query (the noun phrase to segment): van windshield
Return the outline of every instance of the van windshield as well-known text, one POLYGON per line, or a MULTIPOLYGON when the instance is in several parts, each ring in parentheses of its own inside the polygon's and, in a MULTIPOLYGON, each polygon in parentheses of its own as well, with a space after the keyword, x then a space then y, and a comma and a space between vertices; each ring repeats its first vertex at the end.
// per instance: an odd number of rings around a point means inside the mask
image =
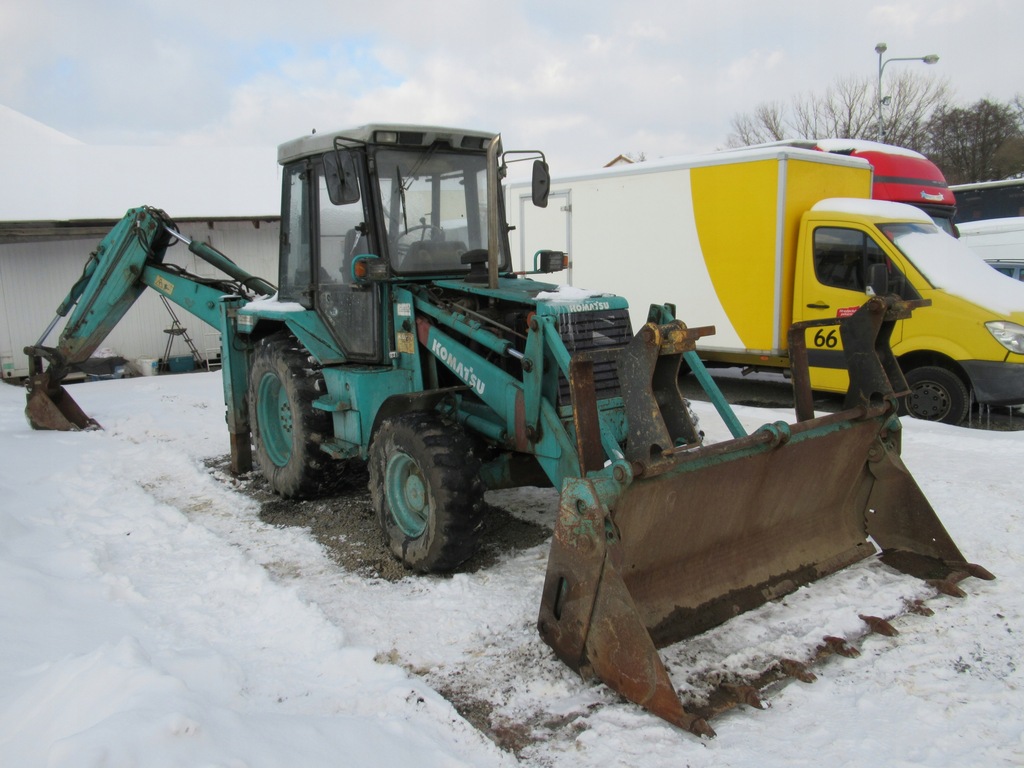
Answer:
POLYGON ((920 222, 903 222, 877 225, 882 232, 916 268, 933 288, 939 289, 982 307, 1004 314, 1024 312, 1024 284, 998 272, 962 242, 943 232, 933 224, 920 222))

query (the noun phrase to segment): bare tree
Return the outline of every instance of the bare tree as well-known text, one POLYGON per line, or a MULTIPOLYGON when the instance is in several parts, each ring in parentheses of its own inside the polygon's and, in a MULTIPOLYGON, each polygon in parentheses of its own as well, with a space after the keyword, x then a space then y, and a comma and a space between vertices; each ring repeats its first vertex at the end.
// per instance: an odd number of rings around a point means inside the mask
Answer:
POLYGON ((943 107, 937 110, 927 123, 928 139, 927 152, 941 168, 950 184, 1003 179, 1024 172, 1024 133, 1021 123, 1020 96, 1014 104, 1002 104, 983 99, 968 107, 943 107))
POLYGON ((785 119, 785 108, 781 103, 777 102, 759 104, 752 115, 738 115, 732 119, 733 134, 729 138, 726 144, 730 147, 739 147, 782 140, 786 138, 785 119))
POLYGON ((733 147, 790 139, 850 138, 878 140, 882 132, 885 142, 920 150, 926 141, 925 125, 929 116, 936 108, 947 103, 950 89, 946 80, 926 77, 911 71, 902 71, 884 78, 882 105, 878 102, 877 81, 872 78, 841 77, 827 88, 824 94, 807 94, 794 97, 788 106, 775 102, 758 105, 753 113, 736 115, 731 122, 732 131, 726 145, 733 147))
POLYGON ((936 80, 916 75, 909 71, 902 71, 891 80, 892 84, 888 89, 889 103, 884 103, 887 95, 883 95, 883 140, 887 143, 921 151, 925 150, 928 140, 927 121, 932 113, 946 107, 949 101, 949 86, 946 80, 936 80))
POLYGON ((875 104, 870 90, 862 79, 850 78, 840 78, 821 95, 813 94, 794 101, 789 125, 798 138, 865 138, 870 135, 875 111, 875 104))

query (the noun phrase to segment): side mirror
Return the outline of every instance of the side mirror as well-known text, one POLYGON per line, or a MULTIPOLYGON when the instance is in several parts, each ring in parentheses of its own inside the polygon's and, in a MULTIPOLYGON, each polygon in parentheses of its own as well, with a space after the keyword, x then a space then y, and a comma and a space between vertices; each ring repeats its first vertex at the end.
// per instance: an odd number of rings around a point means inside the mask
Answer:
POLYGON ((323 157, 326 184, 329 198, 334 205, 343 205, 357 202, 360 197, 355 164, 351 153, 336 150, 326 153, 323 157))
POLYGON ((535 254, 534 263, 534 271, 537 273, 552 273, 564 271, 568 266, 568 259, 565 252, 548 250, 540 250, 535 254))
POLYGON ((887 264, 881 263, 875 263, 870 265, 868 271, 867 292, 871 295, 880 296, 884 296, 889 293, 887 264))
POLYGON ((532 201, 535 206, 543 208, 547 206, 549 192, 551 182, 549 170, 547 164, 542 159, 536 159, 533 165, 532 184, 532 201))

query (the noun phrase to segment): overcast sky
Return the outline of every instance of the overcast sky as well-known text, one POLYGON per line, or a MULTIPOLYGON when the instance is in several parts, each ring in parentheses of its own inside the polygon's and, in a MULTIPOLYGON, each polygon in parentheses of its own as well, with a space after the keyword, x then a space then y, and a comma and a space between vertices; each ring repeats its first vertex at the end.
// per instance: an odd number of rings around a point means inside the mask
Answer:
POLYGON ((180 144, 272 146, 304 134, 378 121, 424 122, 502 131, 506 148, 543 148, 555 173, 599 167, 620 153, 643 152, 650 158, 724 148, 733 117, 766 102, 823 90, 841 76, 877 77, 876 43, 887 42, 886 58, 940 55, 937 65, 896 61, 885 66, 886 79, 900 67, 918 67, 926 75, 947 78, 957 103, 967 105, 985 96, 1004 102, 1024 91, 1024 70, 1019 45, 1024 29, 1024 2, 1013 0, 892 0, 888 2, 765 0, 506 0, 362 0, 0 0, 0 103, 89 144, 173 145, 180 144))

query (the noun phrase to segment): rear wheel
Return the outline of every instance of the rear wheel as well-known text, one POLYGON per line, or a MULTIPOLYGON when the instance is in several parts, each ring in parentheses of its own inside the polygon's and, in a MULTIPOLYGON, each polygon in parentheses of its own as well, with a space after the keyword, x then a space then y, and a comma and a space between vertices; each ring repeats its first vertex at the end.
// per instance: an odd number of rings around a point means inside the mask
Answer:
POLYGON ((260 341, 254 354, 249 379, 248 406, 256 457, 261 470, 274 492, 285 498, 312 498, 329 492, 341 480, 342 468, 319 449, 319 445, 332 431, 331 414, 313 408, 312 403, 319 396, 318 387, 322 388, 323 380, 319 370, 309 363, 307 354, 289 334, 276 334, 260 341))
POLYGON ((966 420, 970 405, 968 390, 960 378, 950 370, 937 366, 924 366, 910 370, 905 376, 911 392, 903 400, 903 410, 911 416, 925 420, 957 425, 966 420))
POLYGON ((446 571, 455 568, 475 553, 482 532, 483 486, 479 478, 479 460, 473 452, 471 443, 462 429, 434 412, 411 412, 385 421, 378 430, 370 449, 369 464, 371 496, 390 551, 409 568, 422 572, 446 571))

